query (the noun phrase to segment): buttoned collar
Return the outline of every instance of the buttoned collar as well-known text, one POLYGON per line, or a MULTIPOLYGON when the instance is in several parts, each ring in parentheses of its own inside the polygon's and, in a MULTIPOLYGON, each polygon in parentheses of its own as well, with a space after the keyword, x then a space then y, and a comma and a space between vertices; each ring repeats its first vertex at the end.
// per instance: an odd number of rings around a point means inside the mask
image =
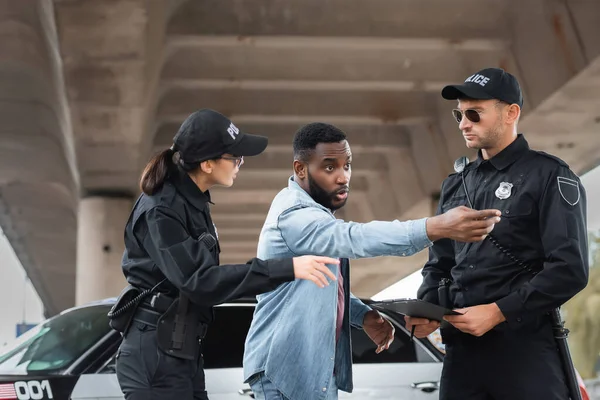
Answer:
POLYGON ((525 154, 530 149, 528 143, 522 134, 518 134, 516 139, 508 146, 495 156, 488 160, 484 160, 480 149, 477 158, 473 163, 472 167, 477 168, 486 161, 499 171, 505 169, 525 154))

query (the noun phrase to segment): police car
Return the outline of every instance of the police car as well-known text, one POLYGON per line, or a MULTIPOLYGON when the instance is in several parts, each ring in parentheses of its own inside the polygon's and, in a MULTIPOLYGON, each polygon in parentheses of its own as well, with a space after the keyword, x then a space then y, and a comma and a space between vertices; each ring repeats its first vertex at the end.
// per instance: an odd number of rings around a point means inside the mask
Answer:
MULTIPOLYGON (((108 299, 67 310, 56 316, 41 323, 20 337, 13 343, 0 349, 0 400, 37 400, 54 399, 119 400, 124 399, 115 374, 115 356, 122 337, 108 326, 107 314, 116 299, 108 299)), ((374 345, 364 332, 353 328, 352 334, 354 369, 354 391, 351 395, 341 391, 339 398, 437 400, 444 346, 439 343, 439 336, 433 335, 428 339, 410 341, 409 334, 400 315, 386 312, 385 316, 396 326, 396 338, 388 351, 376 355, 374 345)), ((249 385, 243 383, 242 360, 245 338, 252 319, 255 301, 248 300, 223 305, 215 308, 216 317, 204 341, 204 353, 207 388, 211 400, 225 400, 253 398, 249 385)))

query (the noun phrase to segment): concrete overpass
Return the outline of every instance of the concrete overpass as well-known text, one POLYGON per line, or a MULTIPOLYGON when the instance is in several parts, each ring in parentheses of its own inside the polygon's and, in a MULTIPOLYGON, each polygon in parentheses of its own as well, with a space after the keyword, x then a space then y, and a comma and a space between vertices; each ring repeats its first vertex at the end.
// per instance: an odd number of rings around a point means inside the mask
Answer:
MULTIPOLYGON (((451 104, 441 101, 439 91, 447 82, 459 82, 470 73, 487 66, 500 66, 516 74, 524 87, 525 101, 522 129, 533 146, 563 157, 580 174, 598 164, 600 151, 600 4, 597 0, 273 0, 103 0, 0 0, 0 223, 50 314, 88 299, 119 293, 123 283, 119 266, 122 249, 122 230, 137 190, 138 173, 153 151, 167 147, 183 118, 196 109, 210 107, 229 115, 241 128, 269 136, 271 144, 265 155, 247 161, 233 190, 215 192, 214 219, 219 228, 225 262, 241 262, 253 256, 258 233, 270 201, 291 172, 291 135, 300 125, 317 120, 334 123, 347 130, 355 156, 352 198, 339 216, 358 221, 418 218, 432 213, 441 180, 451 171, 452 160, 466 151, 450 112, 451 104)), ((356 295, 370 296, 422 265, 426 252, 406 259, 381 259, 354 261, 352 285, 356 295)))

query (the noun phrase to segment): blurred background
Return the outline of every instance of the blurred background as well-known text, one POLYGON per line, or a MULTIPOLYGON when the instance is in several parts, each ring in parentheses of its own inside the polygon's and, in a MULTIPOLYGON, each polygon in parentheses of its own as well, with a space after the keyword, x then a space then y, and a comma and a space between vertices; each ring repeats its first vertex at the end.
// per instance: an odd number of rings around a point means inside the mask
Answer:
MULTIPOLYGON (((243 262, 255 255, 257 238, 271 200, 291 173, 293 132, 303 124, 316 121, 333 123, 346 131, 355 156, 350 199, 339 218, 363 222, 375 219, 410 219, 431 215, 436 208, 441 181, 452 171, 453 160, 462 155, 475 156, 468 151, 450 111, 454 104, 441 99, 440 90, 446 83, 458 83, 480 69, 493 66, 506 69, 520 79, 525 100, 520 128, 532 147, 561 157, 581 176, 588 194, 591 283, 564 308, 576 367, 585 379, 594 380, 600 369, 600 168, 600 83, 600 0, 43 0, 0 0, 0 229, 1 316, 0 345, 37 323, 71 306, 118 294, 125 284, 120 268, 123 245, 123 228, 138 192, 137 179, 148 158, 156 151, 168 147, 183 118, 199 108, 212 108, 229 116, 243 130, 268 136, 271 144, 263 155, 246 161, 232 191, 215 190, 213 213, 222 245, 222 263, 243 262)), ((381 258, 353 262, 352 289, 357 296, 399 297, 398 293, 416 288, 427 252, 406 258, 381 258)))

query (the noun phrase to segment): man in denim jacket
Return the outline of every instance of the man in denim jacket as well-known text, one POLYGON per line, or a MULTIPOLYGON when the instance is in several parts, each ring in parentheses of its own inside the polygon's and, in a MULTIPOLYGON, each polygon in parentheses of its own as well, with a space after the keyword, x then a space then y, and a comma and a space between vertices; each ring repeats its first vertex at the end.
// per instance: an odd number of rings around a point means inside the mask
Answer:
POLYGON ((246 340, 244 359, 244 379, 251 385, 256 399, 286 399, 297 400, 336 399, 338 389, 348 392, 353 390, 352 381, 350 327, 363 328, 378 347, 377 352, 387 349, 393 340, 394 330, 390 323, 351 294, 348 258, 358 258, 388 255, 409 256, 431 246, 433 241, 447 237, 462 241, 480 241, 492 230, 500 214, 498 210, 476 211, 461 207, 435 217, 403 222, 397 220, 388 222, 376 221, 364 224, 337 220, 333 213, 346 203, 349 191, 352 156, 345 134, 333 125, 314 123, 299 129, 294 138, 294 176, 290 178, 288 185, 274 199, 259 238, 257 257, 267 259, 313 254, 342 258, 340 266, 330 266, 338 279, 323 290, 304 281, 296 281, 282 284, 275 290, 259 296, 252 324, 246 340))

